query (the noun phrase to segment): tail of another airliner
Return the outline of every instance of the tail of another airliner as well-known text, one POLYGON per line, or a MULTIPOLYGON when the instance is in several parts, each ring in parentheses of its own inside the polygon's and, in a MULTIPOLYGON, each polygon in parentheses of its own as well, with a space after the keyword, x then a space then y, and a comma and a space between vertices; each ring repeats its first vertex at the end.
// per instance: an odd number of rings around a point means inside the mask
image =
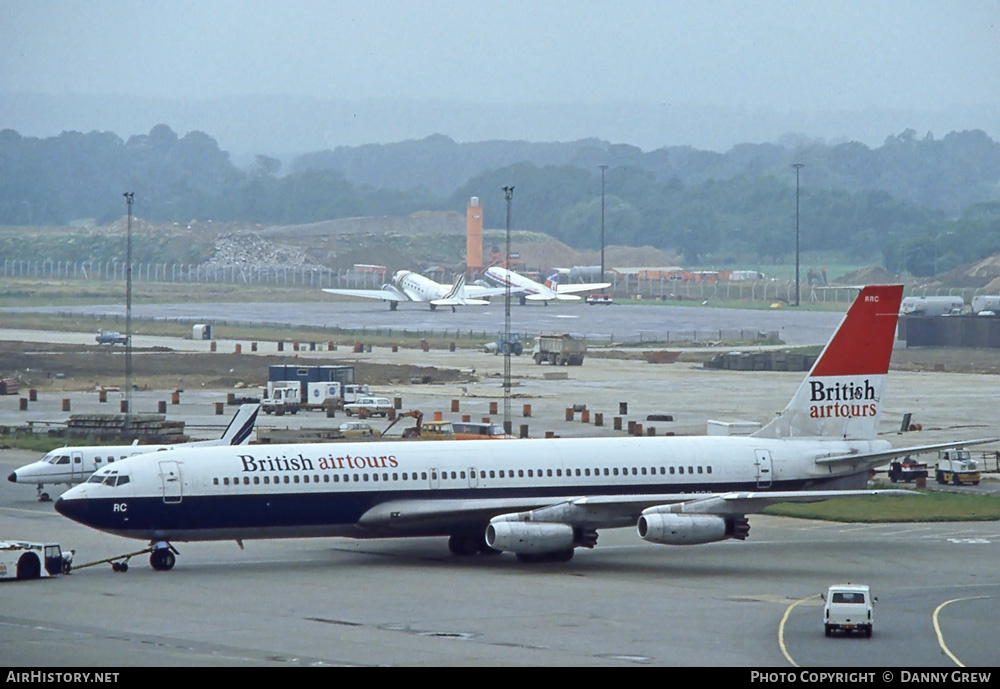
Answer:
POLYGON ((221 437, 214 440, 196 441, 184 445, 191 446, 246 445, 253 431, 258 414, 260 405, 252 403, 241 405, 221 437))
POLYGON ((903 289, 902 285, 875 285, 864 287, 786 408, 772 421, 754 435, 758 437, 778 438, 789 437, 832 437, 856 440, 876 439, 884 389, 893 346, 903 289))

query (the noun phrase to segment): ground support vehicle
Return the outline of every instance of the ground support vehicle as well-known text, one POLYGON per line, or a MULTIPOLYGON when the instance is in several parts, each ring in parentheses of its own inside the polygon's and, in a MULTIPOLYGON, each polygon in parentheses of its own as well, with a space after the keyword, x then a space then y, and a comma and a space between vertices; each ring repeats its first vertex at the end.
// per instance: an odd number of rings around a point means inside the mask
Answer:
POLYGON ((823 617, 825 635, 830 636, 835 631, 853 632, 860 631, 870 638, 873 633, 873 604, 878 599, 872 598, 869 586, 849 583, 830 586, 827 592, 822 596, 824 600, 823 617))
POLYGON ((585 299, 586 304, 591 305, 610 305, 614 303, 611 295, 604 293, 599 293, 586 296, 585 299))
POLYGON ((914 481, 918 479, 926 479, 928 476, 928 468, 926 463, 918 462, 910 456, 903 459, 891 462, 888 474, 890 481, 894 483, 914 481))
POLYGON ((940 450, 935 470, 935 478, 938 484, 971 485, 979 485, 981 478, 981 474, 976 460, 972 459, 970 451, 963 449, 940 450))
POLYGON ((107 344, 114 345, 118 344, 125 345, 128 343, 128 337, 125 335, 117 331, 100 331, 96 337, 96 342, 99 344, 107 344))
POLYGON ((498 439, 507 439, 514 438, 514 435, 506 434, 502 425, 488 422, 463 422, 451 422, 452 431, 456 439, 463 440, 498 439))
POLYGON ((553 365, 582 365, 587 347, 586 338, 576 338, 568 334, 560 335, 540 335, 536 338, 532 353, 533 358, 536 364, 549 363, 553 365))
POLYGON ((375 431, 368 422, 360 421, 348 421, 339 425, 338 430, 342 437, 351 439, 366 438, 373 438, 375 435, 375 431))
POLYGON ((301 408, 301 395, 299 382, 290 381, 288 385, 269 383, 266 389, 262 391, 261 410, 268 414, 282 415, 287 414, 296 414, 301 408))
POLYGON ((512 333, 508 338, 501 332, 497 337, 494 347, 490 348, 495 355, 507 355, 508 353, 519 356, 523 353, 523 347, 521 335, 518 333, 512 333))
POLYGON ((385 437, 389 430, 404 418, 414 418, 416 422, 414 426, 405 428, 401 435, 402 439, 415 440, 454 440, 456 436, 452 426, 452 422, 439 419, 423 422, 423 412, 417 410, 411 410, 397 414, 394 420, 381 432, 381 437, 385 437))
POLYGON ((387 417, 390 411, 394 408, 392 403, 388 398, 380 397, 359 397, 357 401, 349 404, 344 404, 344 411, 349 417, 356 414, 361 418, 365 418, 371 416, 378 416, 387 417))
POLYGON ((52 577, 61 573, 67 574, 71 571, 73 551, 63 552, 59 544, 46 544, 21 541, 0 541, 0 579, 12 579, 23 580, 52 577))

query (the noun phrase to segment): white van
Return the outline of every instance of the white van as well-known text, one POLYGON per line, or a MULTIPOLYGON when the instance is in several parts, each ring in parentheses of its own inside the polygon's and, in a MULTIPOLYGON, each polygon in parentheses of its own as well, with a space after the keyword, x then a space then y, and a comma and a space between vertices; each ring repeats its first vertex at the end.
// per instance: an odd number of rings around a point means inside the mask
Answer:
POLYGON ((834 630, 842 630, 846 632, 861 631, 870 638, 873 632, 873 604, 878 600, 870 595, 870 587, 866 585, 847 584, 831 585, 823 598, 825 602, 823 613, 825 635, 830 636, 834 630))

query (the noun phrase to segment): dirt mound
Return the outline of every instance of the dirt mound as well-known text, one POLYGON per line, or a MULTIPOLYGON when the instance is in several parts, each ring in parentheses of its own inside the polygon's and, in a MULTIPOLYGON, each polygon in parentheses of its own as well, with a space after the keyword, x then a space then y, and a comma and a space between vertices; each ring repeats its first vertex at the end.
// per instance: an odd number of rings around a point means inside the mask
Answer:
MULTIPOLYGON (((121 350, 95 345, 73 345, 50 343, 22 343, 11 341, 0 341, 0 378, 15 378, 24 387, 46 391, 80 391, 93 390, 103 385, 120 385, 123 380, 121 350)), ((286 365, 290 359, 284 356, 249 356, 232 353, 196 353, 172 351, 162 348, 136 348, 136 361, 134 383, 139 389, 249 389, 253 391, 266 383, 270 365, 286 365)), ((356 379, 374 386, 384 386, 419 378, 430 383, 469 382, 475 375, 455 369, 398 364, 378 364, 351 359, 309 358, 308 354, 297 354, 295 361, 307 365, 349 364, 354 366, 356 379)))
POLYGON ((986 287, 992 290, 1000 287, 1000 254, 996 254, 966 266, 957 268, 941 275, 937 279, 942 283, 959 287, 972 287, 977 288, 986 287))
MULTIPOLYGON (((600 266, 600 250, 576 250, 557 240, 512 243, 511 252, 520 254, 520 262, 528 270, 547 270, 551 268, 569 268, 575 266, 600 266)), ((650 247, 629 247, 616 245, 605 247, 605 264, 606 268, 648 266, 667 266, 676 265, 676 258, 660 250, 650 247)), ((487 256, 489 252, 488 246, 484 252, 487 256)))
POLYGON ((872 266, 847 273, 841 277, 833 279, 833 283, 856 285, 881 284, 891 284, 900 282, 900 277, 879 266, 872 266))
POLYGON ((340 219, 300 225, 274 226, 263 229, 261 235, 272 239, 297 240, 342 235, 371 235, 376 236, 422 234, 464 234, 466 230, 465 216, 455 211, 418 211, 406 216, 361 217, 340 219))

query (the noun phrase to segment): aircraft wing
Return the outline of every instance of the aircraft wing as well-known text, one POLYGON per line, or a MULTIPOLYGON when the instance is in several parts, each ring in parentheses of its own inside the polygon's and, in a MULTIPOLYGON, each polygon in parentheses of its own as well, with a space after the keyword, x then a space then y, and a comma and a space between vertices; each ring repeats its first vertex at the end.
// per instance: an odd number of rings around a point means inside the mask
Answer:
POLYGON ((440 525, 447 527, 453 525, 458 521, 464 521, 470 524, 483 524, 494 516, 519 509, 532 509, 552 503, 565 501, 565 498, 529 498, 513 499, 456 500, 405 500, 382 503, 368 510, 358 521, 359 527, 381 533, 405 533, 411 531, 422 531, 440 525))
POLYGON ((693 494, 689 493, 630 495, 612 495, 547 498, 393 501, 377 505, 364 514, 358 522, 359 527, 380 534, 401 534, 432 531, 436 528, 450 528, 459 523, 477 526, 501 516, 503 521, 554 522, 594 528, 610 528, 634 526, 642 514, 653 513, 701 514, 723 516, 734 516, 756 513, 773 504, 789 502, 814 502, 840 498, 885 496, 908 497, 920 494, 907 490, 870 490, 766 491, 693 494))
POLYGON ((477 306, 482 305, 488 305, 490 302, 486 300, 454 297, 449 298, 444 298, 431 300, 429 303, 436 306, 466 306, 473 305, 477 306))
POLYGON ((874 466, 898 458, 946 449, 960 448, 970 445, 977 445, 998 442, 999 438, 985 438, 968 440, 898 448, 877 452, 839 455, 817 458, 816 463, 822 465, 863 464, 874 466))
POLYGON ((524 298, 529 301, 546 301, 559 300, 580 300, 581 297, 569 294, 563 295, 548 290, 546 293, 534 293, 525 295, 524 298))
MULTIPOLYGON (((504 296, 508 289, 504 287, 486 287, 478 285, 465 285, 464 289, 467 296, 474 298, 482 298, 496 296, 504 296)), ((515 287, 511 287, 510 292, 513 295, 517 295, 522 291, 515 287)))
POLYGON ((561 283, 557 285, 557 291, 559 295, 568 294, 572 294, 605 289, 611 286, 611 283, 588 283, 566 284, 561 283))
POLYGON ((324 288, 323 291, 328 293, 346 296, 381 300, 385 301, 404 302, 414 301, 409 296, 398 290, 385 288, 378 290, 352 289, 346 289, 324 288))

